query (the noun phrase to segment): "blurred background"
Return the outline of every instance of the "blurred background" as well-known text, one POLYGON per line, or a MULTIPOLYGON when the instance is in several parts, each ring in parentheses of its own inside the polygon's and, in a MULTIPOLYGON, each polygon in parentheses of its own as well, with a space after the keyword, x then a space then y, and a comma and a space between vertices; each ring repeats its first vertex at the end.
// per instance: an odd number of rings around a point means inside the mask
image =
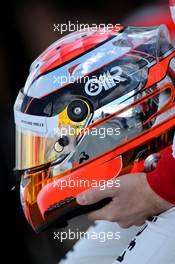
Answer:
MULTIPOLYGON (((1 9, 1 31, 0 54, 0 72, 1 76, 0 93, 0 128, 1 149, 0 153, 1 175, 0 189, 1 197, 1 235, 2 253, 1 257, 8 263, 13 262, 29 264, 55 264, 64 256, 65 252, 71 248, 73 241, 66 241, 63 243, 53 239, 53 233, 48 231, 38 235, 34 233, 26 221, 23 215, 16 192, 11 190, 15 180, 12 171, 15 159, 15 133, 13 115, 13 105, 19 89, 23 86, 28 75, 29 66, 38 55, 54 41, 60 38, 59 32, 54 30, 53 23, 58 24, 72 22, 72 23, 97 24, 103 23, 108 24, 113 24, 120 23, 124 25, 136 25, 145 26, 158 25, 162 23, 166 24, 171 32, 171 36, 175 35, 173 31, 174 26, 169 13, 168 1, 164 0, 132 0, 118 1, 114 0, 102 1, 93 0, 55 1, 20 1, 16 0, 1 9)), ((71 221, 70 227, 79 227, 80 231, 86 229, 90 223, 83 217, 71 221)))

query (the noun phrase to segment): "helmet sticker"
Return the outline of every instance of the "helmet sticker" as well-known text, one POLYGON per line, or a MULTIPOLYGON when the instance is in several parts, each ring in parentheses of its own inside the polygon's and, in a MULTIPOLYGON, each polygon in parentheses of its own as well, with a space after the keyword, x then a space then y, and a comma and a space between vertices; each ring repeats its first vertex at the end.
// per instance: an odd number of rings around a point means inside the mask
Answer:
POLYGON ((115 67, 114 67, 110 70, 99 76, 99 79, 95 78, 90 79, 86 82, 85 87, 85 92, 90 96, 95 96, 101 93, 102 89, 106 90, 106 91, 115 87, 116 87, 116 84, 118 84, 127 80, 127 79, 122 77, 122 71, 121 67, 117 66, 115 67), (113 72, 117 71, 116 72, 116 73, 113 72))

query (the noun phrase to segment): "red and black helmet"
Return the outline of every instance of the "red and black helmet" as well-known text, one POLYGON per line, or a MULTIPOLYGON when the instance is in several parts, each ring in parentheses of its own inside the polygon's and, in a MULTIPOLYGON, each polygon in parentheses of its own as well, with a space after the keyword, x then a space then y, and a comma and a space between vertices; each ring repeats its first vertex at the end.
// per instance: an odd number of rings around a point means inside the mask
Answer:
POLYGON ((100 30, 73 33, 57 41, 35 60, 31 67, 29 76, 24 87, 19 93, 14 107, 16 130, 16 170, 22 172, 20 188, 21 201, 25 215, 34 230, 39 231, 47 227, 56 221, 59 225, 64 219, 68 219, 80 209, 76 203, 76 196, 81 192, 91 187, 97 183, 101 184, 117 176, 127 173, 152 169, 152 164, 172 142, 175 122, 175 91, 174 87, 175 75, 175 50, 169 41, 167 29, 163 26, 143 28, 135 27, 120 27, 106 30, 103 34, 100 30))

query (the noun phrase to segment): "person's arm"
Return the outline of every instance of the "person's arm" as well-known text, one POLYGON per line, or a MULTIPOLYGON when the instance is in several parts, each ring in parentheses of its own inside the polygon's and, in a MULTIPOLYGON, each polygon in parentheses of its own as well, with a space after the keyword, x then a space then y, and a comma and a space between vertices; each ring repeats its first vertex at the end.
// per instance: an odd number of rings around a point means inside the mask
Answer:
POLYGON ((149 184, 153 191, 157 193, 159 196, 168 201, 174 204, 175 204, 175 158, 173 157, 173 153, 172 146, 169 146, 166 151, 160 160, 158 164, 156 169, 153 172, 147 173, 147 180, 149 184))
POLYGON ((86 205, 95 203, 107 197, 111 197, 112 201, 104 207, 96 211, 89 213, 89 218, 93 220, 106 220, 114 222, 118 222, 119 225, 124 228, 127 228, 133 225, 141 225, 148 219, 152 216, 157 215, 169 209, 175 205, 175 161, 172 155, 172 150, 170 146, 162 157, 158 164, 157 168, 152 172, 147 174, 145 173, 139 173, 127 174, 123 176, 117 178, 120 182, 120 187, 116 188, 115 184, 112 186, 106 186, 102 191, 99 187, 97 188, 93 188, 82 193, 77 197, 77 202, 82 205, 86 205))

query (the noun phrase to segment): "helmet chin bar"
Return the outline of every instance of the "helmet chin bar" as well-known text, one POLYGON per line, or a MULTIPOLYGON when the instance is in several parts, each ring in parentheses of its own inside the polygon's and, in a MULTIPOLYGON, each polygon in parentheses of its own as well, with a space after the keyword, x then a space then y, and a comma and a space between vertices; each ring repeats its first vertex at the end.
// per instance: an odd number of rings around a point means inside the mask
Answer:
MULTIPOLYGON (((79 216, 83 214, 86 214, 92 211, 97 210, 98 210, 103 207, 110 203, 112 200, 112 198, 111 197, 105 198, 98 202, 91 205, 87 205, 83 206, 76 203, 76 199, 74 197, 70 198, 72 197, 68 198, 54 206, 49 208, 45 215, 46 219, 47 217, 49 218, 50 217, 55 220, 52 220, 49 224, 49 228, 51 227, 62 228, 67 226, 68 225, 68 221, 73 218, 79 216), (64 208, 64 210, 62 213, 58 210, 62 208, 64 208), (51 214, 53 214, 58 215, 54 218, 53 215, 51 216, 51 214)), ((48 227, 48 225, 44 225, 41 229, 36 230, 36 232, 40 232, 46 230, 48 227)))

